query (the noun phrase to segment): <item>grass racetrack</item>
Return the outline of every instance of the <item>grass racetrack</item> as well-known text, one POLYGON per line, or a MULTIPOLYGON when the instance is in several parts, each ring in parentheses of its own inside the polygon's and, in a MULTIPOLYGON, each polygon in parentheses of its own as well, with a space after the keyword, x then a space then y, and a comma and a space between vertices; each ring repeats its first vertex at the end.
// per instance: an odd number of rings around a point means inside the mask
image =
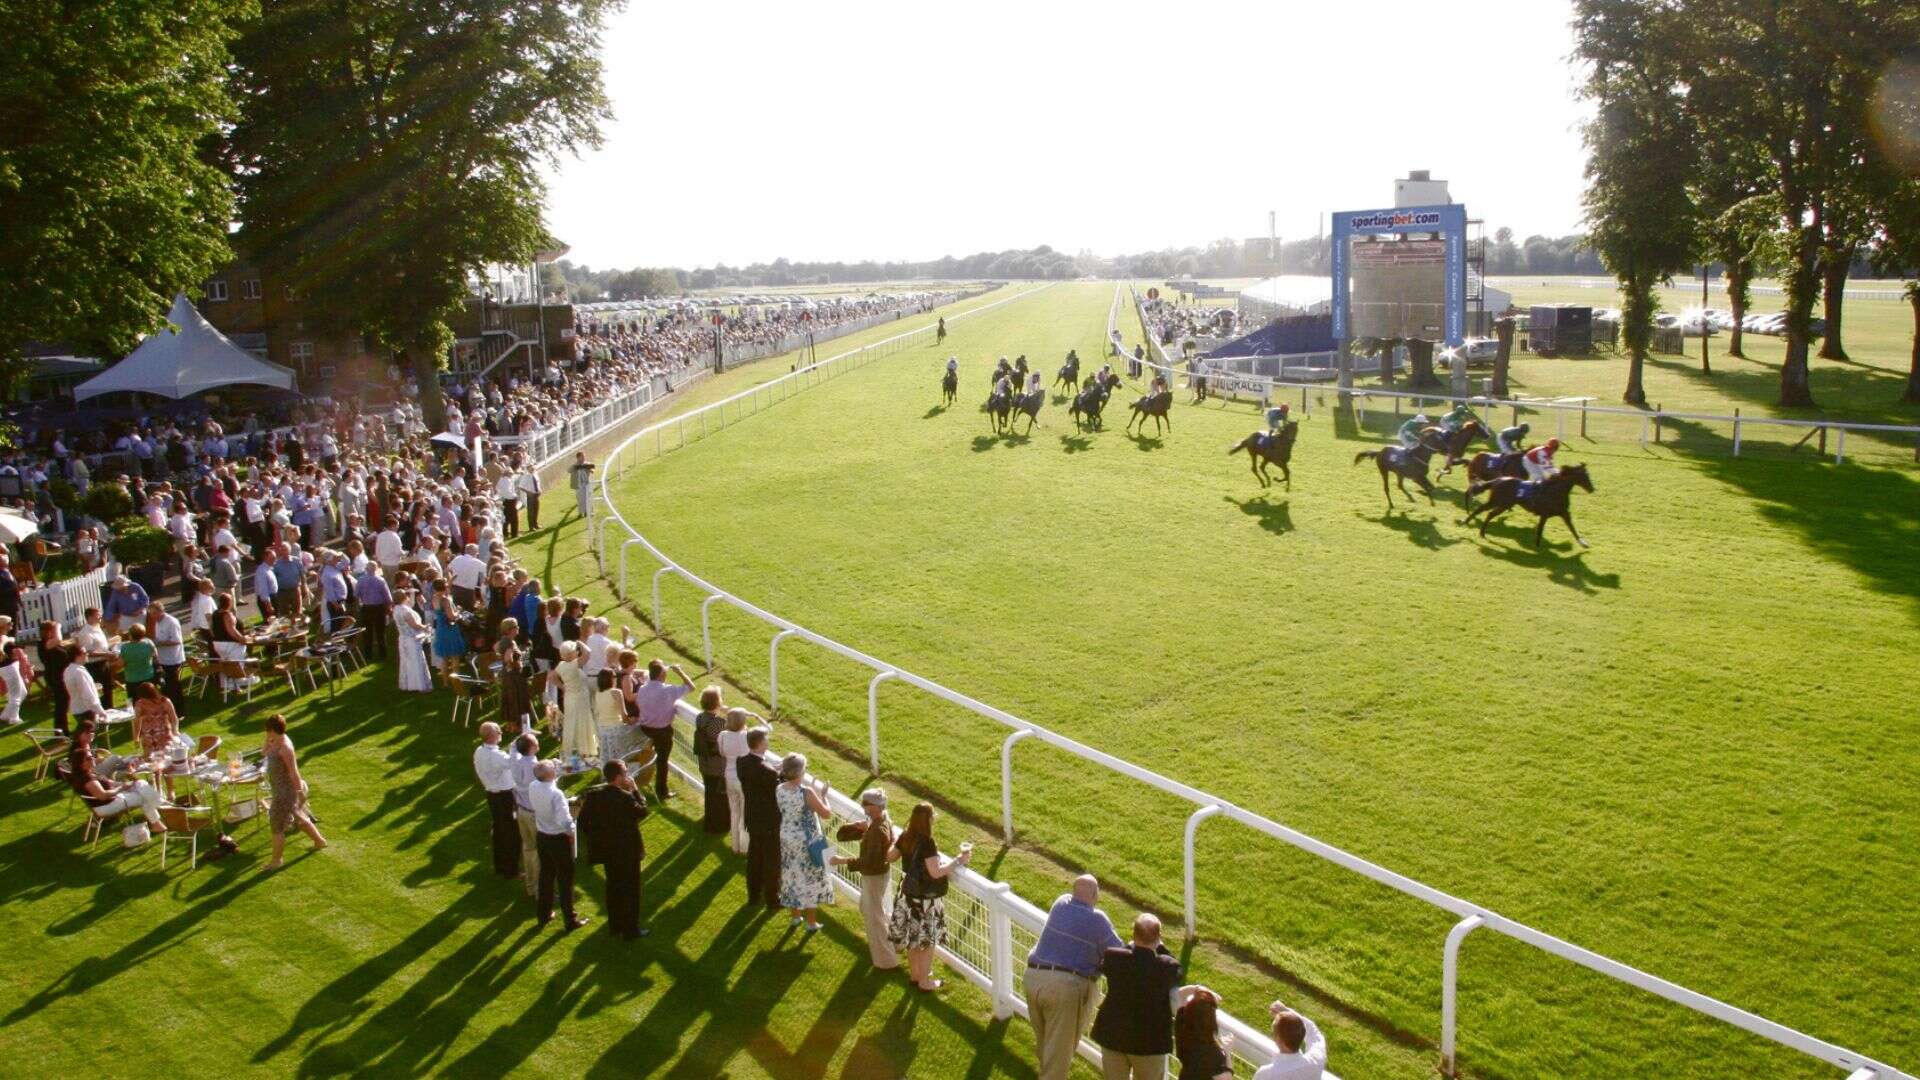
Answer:
MULTIPOLYGON (((1463 469, 1443 480, 1440 505, 1385 505, 1375 469, 1353 455, 1384 442, 1393 417, 1377 401, 1361 427, 1318 408, 1302 423, 1291 490, 1261 491, 1230 446, 1258 424, 1248 405, 1178 405, 1165 438, 1126 436, 1126 389, 1100 433, 1078 434, 1054 397, 1030 437, 995 438, 978 408, 994 357, 1022 353, 1049 379, 1070 347, 1098 367, 1113 284, 1067 284, 951 325, 951 338, 876 361, 622 476, 614 493, 629 521, 694 572, 812 629, 1580 945, 1908 1069, 1920 1066, 1920 1021, 1911 1006, 1920 931, 1909 896, 1919 870, 1920 752, 1910 698, 1920 617, 1920 488, 1911 469, 1723 455, 1703 441, 1642 448, 1631 424, 1573 441, 1560 459, 1591 465, 1597 493, 1576 492, 1573 517, 1594 548, 1581 553, 1557 522, 1534 551, 1531 519, 1498 522, 1484 540, 1459 523, 1463 469), (939 410, 938 372, 948 352, 963 358, 959 405, 939 410)), ((1429 1075, 1436 1060, 1444 914, 1230 824, 1200 828, 1199 931, 1186 959, 1245 1018, 1276 993, 1322 1022, 1342 1076, 1429 1075)), ((1082 867, 1111 883, 1115 915, 1143 906, 1179 924, 1183 803, 1030 742, 1014 751, 1017 844, 998 848, 1000 728, 897 684, 881 690, 882 779, 902 794, 932 795, 999 856, 975 862, 1042 904, 1082 867)), ((1486 1077, 1831 1075, 1823 1065, 1485 932, 1462 952, 1461 1067, 1486 1077)), ((780 744, 817 748, 815 770, 848 787, 865 780, 867 670, 795 642, 782 649, 780 744)), ((720 604, 712 633, 722 675, 764 695, 768 631, 720 604)), ((664 630, 697 658, 700 594, 669 578, 664 630)), ((592 576, 576 526, 547 543, 546 572, 575 592, 592 576)), ((785 371, 785 363, 713 379, 708 395, 785 371)), ((636 552, 635 595, 654 567, 636 552)))

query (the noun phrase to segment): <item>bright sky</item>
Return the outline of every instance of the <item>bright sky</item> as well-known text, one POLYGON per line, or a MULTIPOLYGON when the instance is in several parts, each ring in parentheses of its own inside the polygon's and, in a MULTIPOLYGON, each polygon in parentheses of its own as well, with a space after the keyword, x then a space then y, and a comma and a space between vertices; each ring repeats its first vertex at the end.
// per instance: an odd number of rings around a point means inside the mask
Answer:
POLYGON ((1149 4, 982 0, 962 5, 841 1, 808 4, 743 1, 725 5, 631 3, 606 34, 607 88, 616 113, 602 150, 562 164, 549 191, 549 221, 576 261, 595 266, 744 264, 784 256, 797 260, 924 259, 1038 245, 1116 254, 1265 234, 1271 209, 1283 239, 1313 234, 1320 212, 1391 206, 1392 180, 1420 167, 1451 183, 1452 196, 1494 227, 1557 235, 1579 227, 1583 156, 1576 127, 1586 110, 1574 97, 1568 0, 1368 0, 1149 4))

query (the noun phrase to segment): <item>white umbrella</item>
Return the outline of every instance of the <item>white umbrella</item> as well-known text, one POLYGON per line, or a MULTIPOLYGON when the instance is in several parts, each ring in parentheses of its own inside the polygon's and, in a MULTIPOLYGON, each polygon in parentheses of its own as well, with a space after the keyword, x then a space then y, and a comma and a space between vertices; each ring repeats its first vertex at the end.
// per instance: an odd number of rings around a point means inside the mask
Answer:
POLYGON ((450 432, 442 432, 433 436, 430 441, 434 445, 444 446, 455 449, 466 449, 466 443, 462 437, 450 432))
POLYGON ((10 511, 0 510, 0 541, 9 544, 17 544, 39 532, 39 526, 37 522, 10 511))

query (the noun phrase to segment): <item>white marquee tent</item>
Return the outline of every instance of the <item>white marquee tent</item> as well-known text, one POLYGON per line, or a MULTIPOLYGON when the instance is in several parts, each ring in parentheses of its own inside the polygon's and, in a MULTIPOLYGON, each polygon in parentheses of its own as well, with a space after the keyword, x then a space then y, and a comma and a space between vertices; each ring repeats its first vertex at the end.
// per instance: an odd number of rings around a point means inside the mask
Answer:
POLYGON ((242 350, 206 320, 182 293, 177 296, 167 319, 173 329, 148 336, 123 360, 74 389, 75 402, 113 392, 139 392, 175 399, 231 385, 261 385, 290 390, 296 388, 293 370, 261 360, 242 350))

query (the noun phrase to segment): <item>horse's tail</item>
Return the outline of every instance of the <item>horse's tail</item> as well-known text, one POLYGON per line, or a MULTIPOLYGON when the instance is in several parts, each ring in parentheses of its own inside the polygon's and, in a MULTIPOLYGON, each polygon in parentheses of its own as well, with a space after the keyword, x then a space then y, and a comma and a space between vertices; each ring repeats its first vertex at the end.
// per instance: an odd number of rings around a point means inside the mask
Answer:
POLYGON ((1247 449, 1256 439, 1257 434, 1251 434, 1244 439, 1230 448, 1227 452, 1230 456, 1247 449))
POLYGON ((1470 484, 1464 493, 1469 497, 1479 494, 1495 486, 1504 478, 1497 477, 1470 484))
POLYGON ((1383 452, 1379 450, 1369 450, 1357 453, 1354 459, 1354 464, 1357 464, 1364 460, 1372 458, 1376 458, 1383 452))

